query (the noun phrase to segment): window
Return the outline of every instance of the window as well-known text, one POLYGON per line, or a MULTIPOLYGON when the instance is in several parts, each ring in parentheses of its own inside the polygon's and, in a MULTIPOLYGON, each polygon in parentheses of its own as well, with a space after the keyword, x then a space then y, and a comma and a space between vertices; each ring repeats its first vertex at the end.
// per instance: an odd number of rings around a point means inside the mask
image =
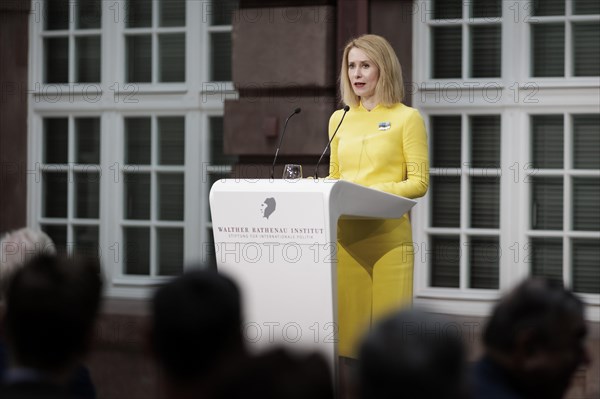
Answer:
POLYGON ((124 267, 124 274, 151 276, 180 274, 183 269, 184 196, 185 118, 180 116, 160 117, 125 117, 124 122, 124 167, 122 171, 124 188, 122 224, 124 267))
POLYGON ((535 173, 531 180, 531 190, 530 197, 531 211, 530 228, 528 232, 531 257, 531 274, 544 276, 566 284, 579 293, 600 294, 600 270, 597 266, 597 262, 600 257, 600 243, 598 239, 600 228, 600 210, 597 203, 600 198, 600 163, 598 155, 600 150, 600 114, 545 114, 530 116, 531 132, 532 162, 535 173))
POLYGON ((59 252, 68 253, 98 254, 100 208, 99 210, 101 172, 100 167, 100 117, 49 117, 43 119, 43 127, 42 138, 43 146, 42 161, 39 166, 41 181, 40 225, 53 239, 59 252))
POLYGON ((500 154, 499 150, 500 134, 500 115, 431 115, 430 120, 432 138, 431 177, 431 227, 427 230, 430 236, 429 245, 434 254, 430 264, 430 287, 493 289, 499 289, 499 224, 500 154))
POLYGON ((157 82, 185 82, 186 78, 185 62, 186 34, 186 0, 155 1, 149 2, 145 0, 127 0, 127 5, 125 13, 126 73, 126 82, 150 83, 157 82))
POLYGON ((231 83, 231 15, 238 2, 178 0, 143 1, 139 0, 91 1, 33 0, 30 29, 32 97, 30 101, 28 207, 30 224, 45 230, 64 253, 86 252, 101 255, 109 296, 145 297, 151 287, 213 256, 208 196, 211 183, 231 172, 237 159, 223 155, 222 118, 224 99, 237 97, 231 83))
POLYGON ((428 22, 431 33, 432 49, 432 78, 436 79, 501 77, 501 19, 502 13, 501 0, 465 2, 460 0, 433 2, 433 14, 428 22), (469 59, 468 64, 462 61, 469 59))
POLYGON ((600 7, 598 1, 582 0, 567 1, 563 0, 534 1, 529 8, 532 12, 528 22, 531 33, 531 77, 575 77, 600 76, 600 22, 598 18, 600 7))
POLYGON ((600 306, 600 269, 596 266, 600 255, 600 215, 597 205, 600 201, 600 127, 598 73, 600 7, 596 1, 439 1, 415 2, 414 25, 415 42, 413 70, 415 74, 413 103, 425 117, 428 128, 431 169, 430 190, 413 211, 413 238, 415 242, 415 301, 438 307, 440 311, 483 314, 500 294, 528 275, 541 275, 557 281, 574 290, 593 306, 600 306))
POLYGON ((232 45, 231 36, 231 23, 234 11, 237 7, 238 0, 225 0, 214 3, 207 9, 206 18, 210 21, 210 25, 208 29, 210 37, 211 60, 210 77, 211 81, 231 81, 231 49, 232 45))
MULTIPOLYGON (((38 19, 43 25, 42 39, 43 43, 44 83, 97 83, 101 81, 101 0, 78 1, 60 0, 48 0, 42 12, 44 16, 43 20, 38 19)), ((39 7, 33 7, 34 10, 42 10, 41 3, 37 3, 39 7)))

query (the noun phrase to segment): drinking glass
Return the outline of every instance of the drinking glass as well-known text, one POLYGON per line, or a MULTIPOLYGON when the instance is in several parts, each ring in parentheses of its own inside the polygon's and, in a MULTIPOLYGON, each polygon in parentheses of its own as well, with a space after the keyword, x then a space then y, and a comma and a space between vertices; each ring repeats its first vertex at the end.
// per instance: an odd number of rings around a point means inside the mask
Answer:
POLYGON ((292 181, 297 180, 302 178, 302 166, 297 164, 287 164, 284 166, 283 173, 283 179, 292 181))

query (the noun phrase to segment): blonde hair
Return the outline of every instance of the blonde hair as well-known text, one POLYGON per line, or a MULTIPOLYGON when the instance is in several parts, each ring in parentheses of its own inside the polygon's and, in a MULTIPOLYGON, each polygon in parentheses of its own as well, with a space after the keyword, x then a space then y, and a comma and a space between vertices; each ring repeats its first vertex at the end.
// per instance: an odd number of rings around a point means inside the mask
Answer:
POLYGON ((48 235, 42 231, 33 230, 28 228, 21 229, 7 233, 0 241, 0 302, 3 298, 11 279, 18 269, 25 265, 29 259, 37 255, 44 254, 55 255, 56 251, 55 245, 48 235))
POLYGON ((340 88, 341 98, 344 103, 353 107, 359 105, 360 97, 355 94, 351 85, 348 73, 348 57, 349 51, 353 48, 357 48, 365 52, 368 57, 377 67, 379 71, 379 78, 375 90, 375 94, 378 101, 383 105, 388 107, 401 102, 404 97, 404 86, 401 65, 393 49, 387 40, 379 35, 367 34, 349 41, 344 50, 340 75, 340 88))

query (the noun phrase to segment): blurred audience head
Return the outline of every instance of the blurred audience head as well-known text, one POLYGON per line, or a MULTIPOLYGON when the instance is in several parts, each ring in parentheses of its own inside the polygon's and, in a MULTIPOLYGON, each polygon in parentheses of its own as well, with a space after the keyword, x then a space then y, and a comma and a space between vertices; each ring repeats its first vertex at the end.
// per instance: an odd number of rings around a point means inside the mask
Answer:
POLYGON ((584 315, 584 306, 581 300, 560 285, 543 278, 531 278, 524 281, 498 303, 484 330, 483 339, 487 355, 506 369, 522 391, 529 393, 528 397, 545 398, 561 398, 569 386, 571 378, 576 369, 588 361, 585 345, 587 331, 584 315))
POLYGON ((230 279, 211 270, 197 270, 183 274, 162 287, 156 293, 152 302, 152 311, 153 317, 150 334, 151 349, 165 372, 168 380, 181 386, 203 378, 216 369, 221 362, 241 356, 244 352, 241 328, 241 313, 240 294, 238 288, 230 279))
POLYGON ((333 399, 334 395, 332 374, 326 362, 322 356, 316 353, 308 354, 295 354, 283 349, 275 349, 247 359, 245 363, 235 371, 223 376, 223 380, 218 382, 214 399, 243 399, 247 398, 278 399, 282 398, 289 399, 333 399))
POLYGON ((8 288, 6 300, 5 329, 13 366, 31 368, 50 375, 69 372, 88 351, 93 333, 94 322, 99 309, 102 289, 101 269, 97 259, 67 258, 45 255, 40 255, 32 259, 15 273, 8 288))
POLYGON ((358 384, 359 398, 364 399, 410 398, 431 399, 445 398, 447 399, 462 398, 465 391, 465 363, 461 331, 458 325, 440 316, 427 313, 419 310, 412 309, 401 311, 383 320, 375 326, 362 343, 359 354, 358 375, 358 384))
POLYGON ((48 235, 41 231, 28 228, 24 228, 7 233, 0 240, 0 301, 4 298, 6 290, 14 273, 28 261, 36 255, 44 253, 50 255, 54 255, 56 251, 54 244, 48 235))

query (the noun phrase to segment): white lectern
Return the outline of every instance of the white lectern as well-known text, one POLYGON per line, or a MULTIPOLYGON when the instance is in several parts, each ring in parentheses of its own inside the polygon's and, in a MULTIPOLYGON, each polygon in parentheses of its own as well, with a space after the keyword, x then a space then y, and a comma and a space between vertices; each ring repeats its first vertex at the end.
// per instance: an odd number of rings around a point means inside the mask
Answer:
POLYGON ((282 345, 289 348, 306 349, 322 353, 330 362, 332 369, 336 373, 337 308, 336 245, 338 218, 399 218, 414 206, 415 201, 382 192, 344 181, 323 179, 277 180, 255 180, 225 179, 214 183, 210 193, 210 204, 218 270, 232 277, 241 288, 244 317, 243 334, 250 347, 258 349, 273 345, 282 345))

